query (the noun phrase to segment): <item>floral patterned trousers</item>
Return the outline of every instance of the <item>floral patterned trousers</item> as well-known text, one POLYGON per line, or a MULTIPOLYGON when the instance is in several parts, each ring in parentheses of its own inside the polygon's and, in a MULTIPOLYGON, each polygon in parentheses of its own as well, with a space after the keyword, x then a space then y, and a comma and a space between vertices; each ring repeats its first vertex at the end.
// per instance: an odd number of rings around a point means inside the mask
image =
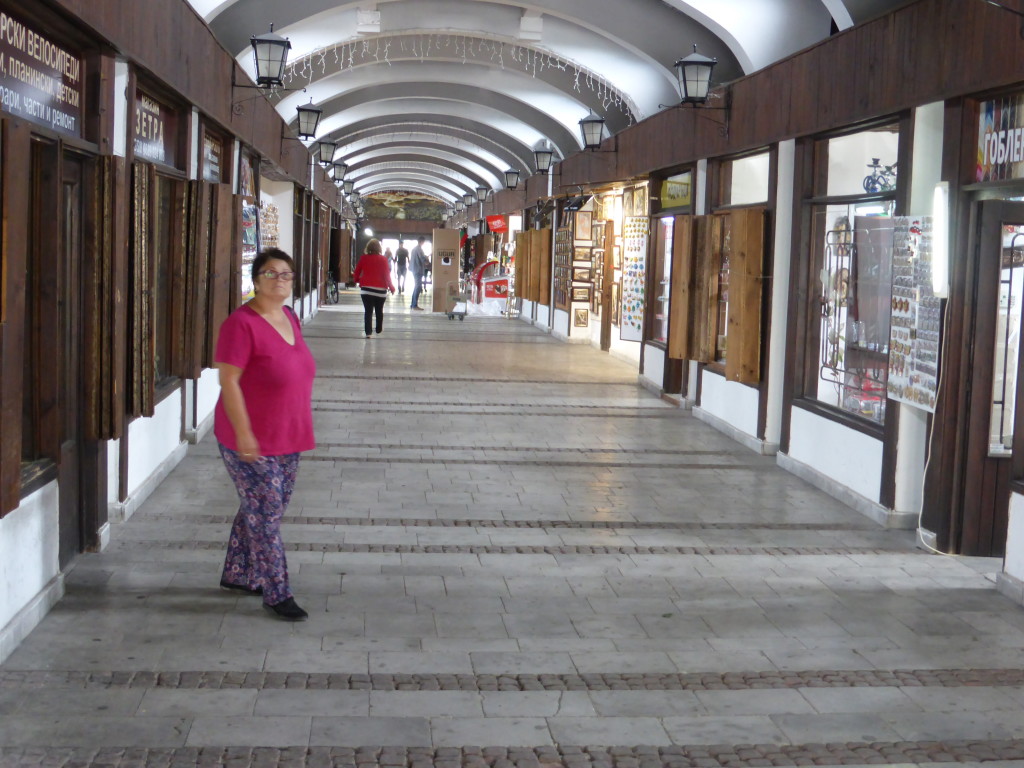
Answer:
POLYGON ((251 589, 262 588, 264 603, 275 605, 291 597, 285 552, 280 533, 281 520, 293 491, 299 460, 299 453, 263 457, 252 463, 242 462, 238 453, 219 444, 220 451, 228 473, 234 483, 241 502, 231 530, 222 578, 224 582, 247 587, 251 589))

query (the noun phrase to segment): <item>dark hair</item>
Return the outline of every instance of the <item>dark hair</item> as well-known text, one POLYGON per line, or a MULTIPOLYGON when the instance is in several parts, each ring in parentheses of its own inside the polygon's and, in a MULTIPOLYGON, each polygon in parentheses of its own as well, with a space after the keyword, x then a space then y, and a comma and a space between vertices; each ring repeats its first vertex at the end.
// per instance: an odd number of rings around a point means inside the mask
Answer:
POLYGON ((380 241, 374 237, 373 239, 369 240, 367 244, 365 249, 366 253, 381 254, 382 250, 380 241))
POLYGON ((295 264, 292 258, 285 252, 277 248, 269 248, 262 251, 257 255, 252 263, 251 270, 251 277, 255 284, 259 275, 263 270, 264 265, 271 260, 280 260, 286 262, 290 271, 295 271, 295 264))
POLYGON ((419 238, 418 236, 418 243, 422 243, 425 242, 426 238, 424 236, 420 236, 419 238))

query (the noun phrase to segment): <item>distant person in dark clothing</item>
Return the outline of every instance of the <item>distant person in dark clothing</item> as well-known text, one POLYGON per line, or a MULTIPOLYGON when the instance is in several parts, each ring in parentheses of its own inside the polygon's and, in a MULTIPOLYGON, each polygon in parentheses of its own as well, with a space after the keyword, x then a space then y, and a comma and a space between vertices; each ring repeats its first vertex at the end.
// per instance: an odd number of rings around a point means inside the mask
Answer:
POLYGON ((403 293, 409 258, 409 252, 404 246, 400 244, 395 253, 396 271, 397 279, 398 293, 403 293))
POLYGON ((371 339, 374 328, 373 321, 375 314, 376 324, 376 332, 379 336, 383 329, 383 309, 388 292, 393 294, 395 290, 388 261, 381 251, 381 242, 372 238, 367 244, 365 254, 360 257, 353 274, 355 281, 359 284, 361 296, 364 307, 364 327, 366 338, 371 339))
POLYGON ((425 237, 418 237, 417 246, 414 247, 411 256, 411 269, 415 283, 411 299, 411 304, 410 308, 416 310, 421 310, 424 308, 418 306, 418 300, 423 287, 423 278, 429 268, 429 260, 425 254, 422 247, 425 241, 425 237))

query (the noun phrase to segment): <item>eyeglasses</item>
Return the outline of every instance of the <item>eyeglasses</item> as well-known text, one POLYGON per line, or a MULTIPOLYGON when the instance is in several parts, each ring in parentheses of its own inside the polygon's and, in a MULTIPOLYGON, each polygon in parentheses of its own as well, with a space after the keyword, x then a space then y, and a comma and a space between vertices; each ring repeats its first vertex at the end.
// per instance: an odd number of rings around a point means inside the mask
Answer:
POLYGON ((267 270, 259 273, 259 276, 262 277, 273 280, 278 279, 286 281, 292 281, 296 273, 292 272, 281 272, 279 273, 273 270, 267 270))

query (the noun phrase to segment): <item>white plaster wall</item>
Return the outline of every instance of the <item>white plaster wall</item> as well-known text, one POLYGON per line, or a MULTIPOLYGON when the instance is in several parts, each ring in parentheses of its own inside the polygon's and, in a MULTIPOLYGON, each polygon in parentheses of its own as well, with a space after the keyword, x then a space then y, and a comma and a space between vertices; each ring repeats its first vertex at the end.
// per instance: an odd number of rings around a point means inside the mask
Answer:
POLYGON ((139 488, 172 454, 181 444, 181 422, 182 396, 179 389, 156 405, 154 417, 134 419, 128 427, 128 434, 130 457, 128 468, 128 495, 134 494, 139 488))
POLYGON ((550 308, 548 305, 536 304, 536 316, 535 325, 545 328, 549 328, 551 323, 550 318, 550 308))
POLYGON ((523 299, 520 314, 520 319, 527 322, 534 323, 534 301, 523 299))
POLYGON ((107 441, 107 500, 108 504, 113 504, 118 502, 118 495, 120 471, 120 439, 107 441))
POLYGON ((1024 496, 1017 493, 1011 493, 1009 505, 1009 512, 1008 529, 1003 572, 1024 583, 1024 496))
POLYGON ((882 441, 795 406, 792 410, 789 457, 812 468, 821 474, 876 504, 879 500, 882 466, 882 441))
POLYGON ((643 379, 649 382, 660 391, 663 387, 666 356, 666 351, 658 347, 650 345, 645 345, 644 354, 643 353, 644 367, 643 372, 640 374, 643 379))
POLYGON ((52 482, 23 499, 18 507, 0 520, 0 608, 0 628, 4 627, 44 589, 49 582, 59 574, 58 555, 58 497, 57 482, 52 482))
POLYGON ((553 330, 556 334, 560 334, 565 337, 568 337, 569 333, 569 315, 566 311, 559 309, 555 309, 553 330))
POLYGON ((197 421, 197 426, 201 424, 213 414, 220 392, 218 371, 214 369, 205 369, 199 379, 195 381, 195 393, 197 421))
POLYGON ((756 437, 759 400, 758 389, 734 382, 727 381, 723 376, 705 369, 702 374, 700 408, 751 437, 756 437))
POLYGON ((619 336, 619 329, 613 326, 611 342, 609 352, 618 358, 636 365, 638 372, 640 363, 641 343, 633 341, 623 341, 619 336))
POLYGON ((793 201, 795 162, 795 140, 779 142, 777 151, 778 159, 778 171, 774 234, 774 255, 770 327, 768 331, 770 339, 770 347, 767 371, 767 392, 765 441, 776 445, 780 443, 784 412, 784 394, 786 371, 787 327, 789 292, 789 281, 792 247, 793 201))

